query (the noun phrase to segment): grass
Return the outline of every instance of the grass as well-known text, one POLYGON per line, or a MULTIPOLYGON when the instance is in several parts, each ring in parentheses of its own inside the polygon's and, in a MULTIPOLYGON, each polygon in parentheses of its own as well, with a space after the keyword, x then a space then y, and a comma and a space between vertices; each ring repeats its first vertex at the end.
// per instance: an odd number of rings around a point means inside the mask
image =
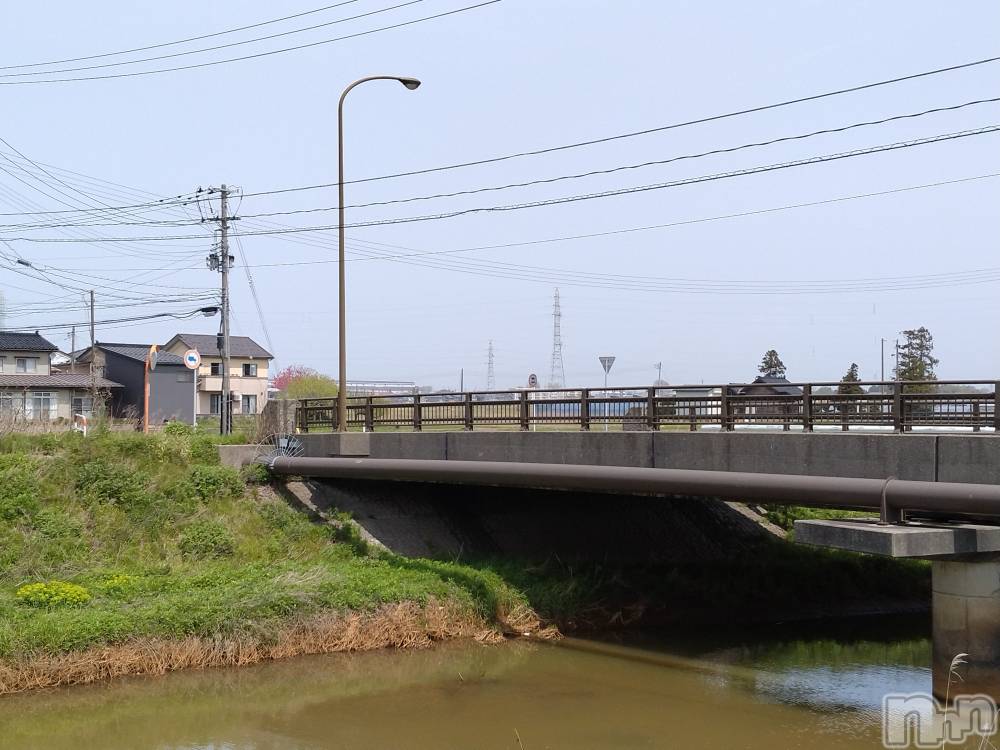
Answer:
POLYGON ((878 518, 878 513, 869 511, 855 511, 797 506, 766 505, 764 508, 767 519, 789 533, 789 539, 793 538, 794 532, 794 521, 799 520, 825 520, 851 518, 878 518))
POLYGON ((246 638, 271 646, 292 623, 331 614, 374 613, 392 604, 411 603, 423 607, 440 603, 479 622, 502 628, 505 616, 526 610, 525 599, 495 574, 448 563, 402 560, 367 550, 354 539, 340 543, 335 529, 313 523, 259 486, 246 484, 239 472, 219 465, 213 437, 178 428, 151 436, 129 433, 11 435, 0 439, 0 662, 22 662, 143 639, 246 638), (90 597, 78 603, 62 597, 49 606, 30 606, 16 592, 23 586, 56 581, 82 586, 90 597))

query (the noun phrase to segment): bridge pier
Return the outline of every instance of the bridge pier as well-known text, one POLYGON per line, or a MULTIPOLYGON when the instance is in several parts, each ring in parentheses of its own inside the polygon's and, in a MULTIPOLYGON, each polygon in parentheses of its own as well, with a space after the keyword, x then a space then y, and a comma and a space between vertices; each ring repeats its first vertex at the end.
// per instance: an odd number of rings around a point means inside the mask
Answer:
POLYGON ((811 545, 902 558, 928 559, 932 566, 932 599, 933 645, 932 668, 934 695, 943 700, 946 695, 985 693, 1000 701, 1000 527, 969 524, 908 523, 901 525, 883 525, 872 521, 845 520, 841 521, 795 521, 795 541, 811 545), (957 667, 958 677, 952 677, 950 690, 948 684, 953 660, 962 653, 967 663, 957 667))

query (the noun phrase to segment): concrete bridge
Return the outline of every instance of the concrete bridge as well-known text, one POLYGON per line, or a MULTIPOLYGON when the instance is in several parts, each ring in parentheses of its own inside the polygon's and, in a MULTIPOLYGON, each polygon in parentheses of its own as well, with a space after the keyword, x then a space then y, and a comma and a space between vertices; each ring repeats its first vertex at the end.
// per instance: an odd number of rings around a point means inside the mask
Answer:
POLYGON ((803 433, 765 432, 468 432, 315 433, 298 436, 307 457, 335 456, 462 461, 489 461, 723 471, 881 479, 892 477, 904 480, 1000 484, 1000 435, 983 434, 803 433))

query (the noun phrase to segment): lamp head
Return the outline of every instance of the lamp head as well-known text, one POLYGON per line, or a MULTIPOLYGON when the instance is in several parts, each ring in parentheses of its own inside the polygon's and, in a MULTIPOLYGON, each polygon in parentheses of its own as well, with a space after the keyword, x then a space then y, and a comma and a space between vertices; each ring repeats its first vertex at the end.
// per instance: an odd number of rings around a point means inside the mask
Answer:
POLYGON ((415 90, 421 85, 421 81, 417 79, 413 78, 402 78, 402 77, 398 79, 407 89, 411 90, 415 90))

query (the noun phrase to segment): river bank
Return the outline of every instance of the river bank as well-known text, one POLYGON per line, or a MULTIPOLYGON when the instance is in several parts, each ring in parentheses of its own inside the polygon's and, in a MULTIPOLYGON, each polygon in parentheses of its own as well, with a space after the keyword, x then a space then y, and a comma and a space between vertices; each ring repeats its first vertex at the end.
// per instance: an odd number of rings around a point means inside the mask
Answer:
POLYGON ((553 625, 568 632, 613 629, 673 622, 744 622, 786 619, 790 613, 844 612, 846 607, 919 600, 929 580, 925 569, 882 560, 802 549, 776 539, 721 563, 672 566, 611 566, 590 562, 494 560, 462 561, 401 557, 369 546, 349 518, 334 513, 333 523, 320 523, 292 507, 264 484, 269 480, 255 468, 241 473, 219 465, 214 441, 178 425, 161 435, 122 434, 6 436, 0 440, 0 693, 209 666, 237 666, 307 654, 415 647, 461 638, 493 643, 513 634, 554 635, 553 625))
POLYGON ((404 559, 370 550, 347 522, 338 527, 316 524, 259 486, 267 477, 221 467, 213 440, 179 429, 155 436, 128 434, 6 436, 0 442, 0 694, 59 684, 84 683, 127 674, 157 674, 184 667, 234 665, 328 651, 415 646, 457 637, 497 640, 506 632, 535 632, 540 625, 525 597, 493 571, 442 561, 404 559))

